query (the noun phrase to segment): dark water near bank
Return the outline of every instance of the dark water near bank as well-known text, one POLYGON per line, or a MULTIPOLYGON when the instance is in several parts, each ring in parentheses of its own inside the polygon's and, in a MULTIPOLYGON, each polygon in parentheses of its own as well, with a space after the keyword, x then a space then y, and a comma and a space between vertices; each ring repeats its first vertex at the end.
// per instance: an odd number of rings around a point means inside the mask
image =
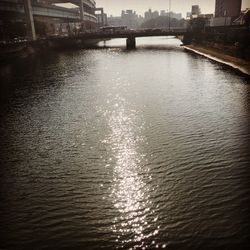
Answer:
POLYGON ((80 50, 44 55, 26 62, 19 63, 1 68, 1 94, 2 100, 0 122, 0 249, 42 249, 154 249, 158 248, 173 249, 250 249, 249 233, 250 215, 250 90, 249 79, 237 74, 226 67, 195 55, 187 53, 179 46, 176 39, 141 39, 137 51, 128 51, 118 47, 120 40, 106 42, 111 48, 104 49, 80 50))

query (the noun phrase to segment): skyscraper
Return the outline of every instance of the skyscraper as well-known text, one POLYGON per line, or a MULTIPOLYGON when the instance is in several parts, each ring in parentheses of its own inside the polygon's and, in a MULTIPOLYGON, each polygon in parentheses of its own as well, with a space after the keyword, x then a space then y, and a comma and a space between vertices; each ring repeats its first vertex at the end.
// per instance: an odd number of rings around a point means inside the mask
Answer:
POLYGON ((235 18, 239 16, 241 12, 241 8, 242 0, 216 0, 215 9, 215 17, 226 17, 224 16, 235 18))
POLYGON ((191 15, 194 16, 198 17, 200 15, 201 11, 199 5, 193 5, 191 11, 191 15))

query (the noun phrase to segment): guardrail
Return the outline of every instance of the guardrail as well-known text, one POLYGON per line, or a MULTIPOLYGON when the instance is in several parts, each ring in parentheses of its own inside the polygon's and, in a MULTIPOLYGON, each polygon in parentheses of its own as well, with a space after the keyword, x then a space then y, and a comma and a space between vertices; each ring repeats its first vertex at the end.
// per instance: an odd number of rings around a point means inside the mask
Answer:
POLYGON ((63 37, 59 36, 49 38, 52 40, 68 39, 70 40, 77 39, 102 39, 111 38, 109 39, 116 38, 134 38, 139 37, 160 36, 178 36, 185 35, 188 31, 185 29, 181 28, 179 29, 147 29, 135 30, 117 31, 113 32, 97 31, 88 31, 80 33, 76 35, 66 36, 63 37))

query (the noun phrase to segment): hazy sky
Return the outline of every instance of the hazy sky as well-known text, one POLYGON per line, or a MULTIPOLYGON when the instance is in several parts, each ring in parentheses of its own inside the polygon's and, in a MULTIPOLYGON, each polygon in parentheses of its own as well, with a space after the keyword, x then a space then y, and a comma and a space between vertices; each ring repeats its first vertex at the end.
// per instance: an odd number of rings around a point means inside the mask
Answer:
MULTIPOLYGON (((135 10, 138 14, 144 15, 144 12, 150 8, 153 10, 167 10, 169 7, 169 0, 96 0, 97 6, 100 7, 104 7, 105 12, 109 15, 113 15, 118 16, 121 14, 121 10, 131 9, 135 10)), ((202 13, 213 13, 215 8, 215 0, 171 0, 171 11, 182 13, 185 18, 187 12, 191 10, 191 5, 198 4, 200 5, 202 13)), ((243 0, 243 4, 242 9, 245 9, 246 7, 250 7, 250 0, 243 0)))

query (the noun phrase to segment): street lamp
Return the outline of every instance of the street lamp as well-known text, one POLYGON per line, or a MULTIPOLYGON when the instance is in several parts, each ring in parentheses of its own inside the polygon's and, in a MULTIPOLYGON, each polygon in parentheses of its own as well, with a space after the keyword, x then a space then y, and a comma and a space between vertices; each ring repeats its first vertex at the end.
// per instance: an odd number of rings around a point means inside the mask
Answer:
POLYGON ((225 27, 227 24, 227 10, 225 10, 224 13, 225 20, 224 25, 225 27))
POLYGON ((171 0, 169 0, 169 14, 168 12, 169 16, 169 30, 170 32, 171 20, 171 15, 170 17, 171 13, 170 15, 171 9, 171 0))

